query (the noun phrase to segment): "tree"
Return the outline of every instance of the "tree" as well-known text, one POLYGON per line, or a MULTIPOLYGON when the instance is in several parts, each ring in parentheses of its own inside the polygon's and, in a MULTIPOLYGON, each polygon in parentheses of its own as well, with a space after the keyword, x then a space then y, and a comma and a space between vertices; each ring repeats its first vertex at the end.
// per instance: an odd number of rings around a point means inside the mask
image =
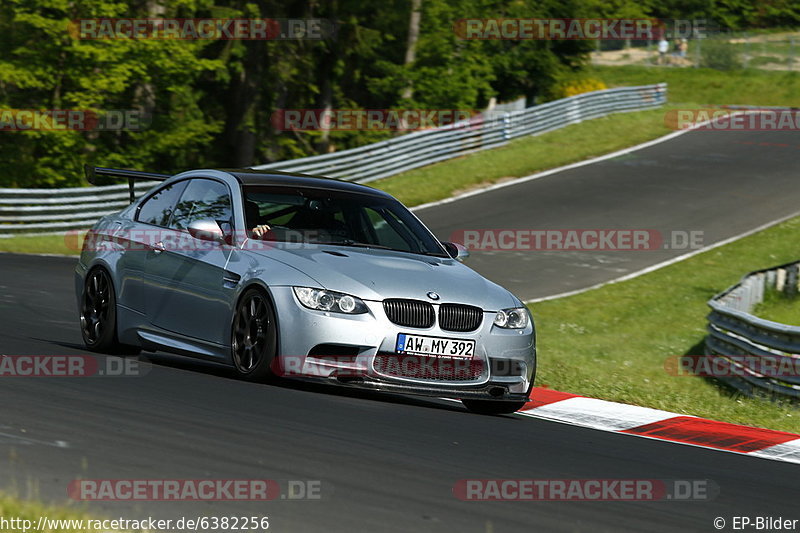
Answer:
MULTIPOLYGON (((207 118, 197 104, 200 96, 191 85, 196 79, 220 66, 219 62, 199 57, 205 42, 119 39, 107 40, 82 40, 68 32, 71 20, 81 18, 147 16, 147 7, 129 9, 126 5, 108 0, 82 0, 73 4, 51 0, 9 0, 0 7, 0 81, 0 106, 4 109, 68 109, 93 111, 102 116, 110 110, 146 110, 151 114, 149 127, 140 131, 41 131, 5 132, 0 148, 0 159, 10 163, 0 180, 3 186, 62 186, 82 183, 81 168, 86 161, 100 164, 166 170, 199 164, 201 149, 219 130, 219 124, 207 118)), ((194 2, 182 2, 173 14, 197 8, 194 2)))

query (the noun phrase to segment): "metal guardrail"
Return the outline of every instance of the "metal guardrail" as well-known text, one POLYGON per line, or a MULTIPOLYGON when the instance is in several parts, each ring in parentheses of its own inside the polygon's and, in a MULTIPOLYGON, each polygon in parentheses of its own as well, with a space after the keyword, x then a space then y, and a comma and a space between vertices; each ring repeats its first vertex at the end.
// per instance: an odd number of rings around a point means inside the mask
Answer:
MULTIPOLYGON (((0 237, 33 233, 54 233, 77 229, 90 228, 100 217, 120 211, 130 203, 128 185, 119 185, 85 188, 39 189, 0 189, 0 237)), ((153 183, 136 183, 135 192, 140 195, 152 187, 153 183)))
MULTIPOLYGON (((667 84, 652 85, 611 89, 582 94, 513 112, 487 112, 469 121, 444 127, 414 132, 384 141, 343 151, 255 166, 254 169, 270 169, 315 174, 364 183, 467 154, 504 145, 514 138, 540 134, 591 119, 614 113, 641 110, 662 106, 666 101, 667 84)), ((0 237, 29 233, 58 232, 91 227, 98 218, 120 210, 127 205, 127 184, 103 187, 54 189, 0 189, 0 237)), ((143 194, 152 184, 140 183, 136 185, 137 196, 143 194)))
POLYGON ((800 326, 791 326, 763 319, 750 314, 755 305, 763 301, 766 290, 772 289, 789 294, 797 294, 800 268, 800 261, 749 273, 737 284, 712 298, 708 303, 712 310, 708 317, 708 334, 705 344, 706 356, 730 366, 722 380, 750 395, 757 389, 776 394, 800 398, 800 375, 793 371, 786 372, 781 370, 800 368, 800 326))
POLYGON ((617 112, 640 110, 661 106, 666 102, 667 84, 617 88, 586 93, 513 112, 487 112, 472 120, 446 127, 420 131, 361 147, 327 154, 261 165, 252 168, 291 171, 322 175, 364 183, 383 178, 430 164, 506 144, 512 139, 524 136, 540 134, 591 119, 617 112))

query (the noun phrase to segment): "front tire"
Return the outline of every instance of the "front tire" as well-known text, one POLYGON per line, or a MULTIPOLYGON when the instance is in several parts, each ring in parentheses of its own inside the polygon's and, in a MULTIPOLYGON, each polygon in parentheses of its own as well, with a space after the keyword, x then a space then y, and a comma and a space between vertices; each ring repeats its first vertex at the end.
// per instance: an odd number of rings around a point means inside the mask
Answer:
POLYGON ((103 268, 94 268, 86 277, 81 301, 80 318, 82 337, 87 348, 91 351, 114 355, 135 355, 140 352, 140 348, 119 343, 117 336, 116 298, 113 284, 109 275, 103 268))
POLYGON ((265 381, 275 377, 271 366, 277 350, 277 330, 274 309, 268 297, 260 289, 252 288, 244 292, 237 306, 233 324, 231 344, 231 349, 234 366, 239 376, 250 381, 265 381))
POLYGON ((527 402, 521 401, 507 401, 485 400, 480 400, 462 399, 461 401, 468 410, 474 413, 488 415, 512 414, 520 410, 527 402))

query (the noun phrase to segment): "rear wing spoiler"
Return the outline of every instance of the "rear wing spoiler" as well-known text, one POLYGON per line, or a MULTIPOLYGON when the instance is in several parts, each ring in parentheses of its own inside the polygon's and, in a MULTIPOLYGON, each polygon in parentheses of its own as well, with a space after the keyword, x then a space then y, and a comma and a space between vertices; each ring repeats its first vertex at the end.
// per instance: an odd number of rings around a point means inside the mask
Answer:
POLYGON ((134 181, 140 180, 163 181, 171 177, 170 175, 131 170, 123 169, 117 169, 97 167, 86 164, 84 168, 86 179, 90 184, 95 185, 97 176, 106 176, 116 178, 125 178, 128 180, 130 199, 131 204, 135 201, 134 181))

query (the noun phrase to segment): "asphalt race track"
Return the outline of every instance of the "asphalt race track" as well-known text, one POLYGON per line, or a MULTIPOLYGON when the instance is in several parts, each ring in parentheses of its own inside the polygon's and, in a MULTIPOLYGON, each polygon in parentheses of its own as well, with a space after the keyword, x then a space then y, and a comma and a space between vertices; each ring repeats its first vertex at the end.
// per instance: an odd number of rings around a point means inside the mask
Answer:
MULTIPOLYGON (((75 479, 260 479, 321 481, 321 500, 248 502, 101 502, 77 505, 99 515, 159 518, 246 515, 269 515, 271 531, 395 531, 488 532, 715 531, 713 519, 740 515, 800 518, 796 503, 796 465, 580 428, 513 415, 493 417, 473 415, 451 402, 378 395, 305 384, 259 385, 234 380, 226 369, 160 353, 143 364, 144 376, 124 378, 6 378, 0 385, 0 486, 49 501, 64 502, 68 483, 75 479), (610 502, 461 502, 451 492, 457 480, 490 478, 585 479, 711 479, 721 493, 711 501, 610 502)), ((794 183, 800 135, 770 133, 694 132, 633 154, 418 212, 442 238, 462 228, 634 228, 704 230, 706 245, 793 212, 800 206, 800 189, 794 183), (740 144, 753 141, 788 145, 784 146, 740 144)), ((74 259, 0 254, 0 354, 83 354, 71 284, 74 259)), ((654 252, 592 253, 543 252, 474 254, 475 267, 526 298, 562 292, 610 279, 686 251, 663 250, 654 252)))
MULTIPOLYGON (((444 240, 464 229, 520 230, 571 229, 651 229, 670 236, 672 232, 702 231, 704 245, 709 245, 788 215, 800 212, 800 191, 797 162, 800 157, 800 133, 787 131, 760 132, 712 131, 693 131, 656 145, 615 158, 418 211, 417 215, 444 240)), ((525 300, 571 291, 613 279, 683 254, 691 249, 662 249, 650 251, 508 251, 472 252, 468 265, 491 279, 500 283, 525 300)))

